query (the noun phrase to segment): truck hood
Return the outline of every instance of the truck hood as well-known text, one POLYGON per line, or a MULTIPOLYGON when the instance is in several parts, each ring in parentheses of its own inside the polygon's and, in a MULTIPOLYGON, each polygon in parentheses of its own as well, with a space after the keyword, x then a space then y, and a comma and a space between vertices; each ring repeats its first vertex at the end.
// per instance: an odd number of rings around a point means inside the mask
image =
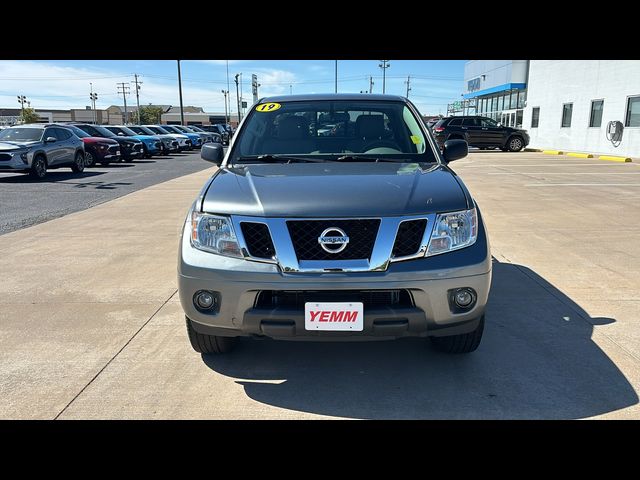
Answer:
POLYGON ((8 151, 27 148, 41 142, 35 141, 22 142, 16 141, 0 141, 0 151, 8 151))
POLYGON ((468 209, 466 195, 454 175, 445 167, 438 165, 402 163, 359 163, 263 164, 221 169, 212 180, 203 199, 202 210, 210 213, 273 217, 320 217, 393 216, 423 214, 468 209))

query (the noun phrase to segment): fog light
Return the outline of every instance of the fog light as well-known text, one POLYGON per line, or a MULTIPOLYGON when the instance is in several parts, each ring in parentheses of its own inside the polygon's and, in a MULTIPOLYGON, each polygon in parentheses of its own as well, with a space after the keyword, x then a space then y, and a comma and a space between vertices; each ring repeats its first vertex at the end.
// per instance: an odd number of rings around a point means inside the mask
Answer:
POLYGON ((473 295, 469 290, 465 289, 461 289, 456 292, 454 296, 454 300, 457 306, 462 307, 468 307, 473 301, 473 295))
POLYGON ((215 303, 215 298, 212 292, 202 290, 195 293, 194 302, 199 309, 207 310, 213 307, 215 303))

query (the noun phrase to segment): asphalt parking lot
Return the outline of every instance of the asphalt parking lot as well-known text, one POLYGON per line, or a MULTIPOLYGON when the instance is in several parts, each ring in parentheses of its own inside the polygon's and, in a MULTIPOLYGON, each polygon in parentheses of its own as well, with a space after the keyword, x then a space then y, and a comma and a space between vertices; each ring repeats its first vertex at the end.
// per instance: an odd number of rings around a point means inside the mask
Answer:
POLYGON ((176 290, 176 255, 179 228, 189 205, 213 168, 183 176, 54 220, 0 236, 3 276, 0 286, 0 418, 222 418, 226 419, 371 418, 483 418, 518 419, 639 418, 640 364, 639 287, 640 273, 640 164, 611 162, 520 152, 481 151, 452 164, 478 201, 488 228, 494 259, 493 281, 483 342, 476 352, 462 357, 437 353, 422 339, 364 343, 309 343, 246 339, 227 357, 203 357, 191 351, 176 290))
POLYGON ((143 188, 181 176, 202 170, 209 167, 199 156, 199 151, 194 151, 136 160, 132 163, 118 163, 86 169, 82 174, 75 174, 68 167, 49 171, 45 181, 32 180, 28 175, 15 173, 0 172, 0 235, 12 231, 88 208, 143 188))

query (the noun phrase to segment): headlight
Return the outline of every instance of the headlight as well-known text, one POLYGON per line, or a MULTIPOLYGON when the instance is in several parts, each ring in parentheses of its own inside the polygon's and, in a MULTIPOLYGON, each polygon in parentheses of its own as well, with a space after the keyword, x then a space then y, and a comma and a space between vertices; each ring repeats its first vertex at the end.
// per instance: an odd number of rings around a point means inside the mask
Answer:
POLYGON ((20 153, 20 156, 23 163, 26 164, 28 163, 28 156, 29 150, 27 150, 25 151, 20 153))
POLYGON ((242 257, 236 236, 230 221, 228 218, 201 213, 193 211, 191 217, 191 243, 195 248, 213 253, 234 257, 242 257))
POLYGON ((427 251, 426 256, 435 255, 448 252, 466 247, 474 244, 477 238, 477 213, 475 208, 468 210, 437 215, 427 251))

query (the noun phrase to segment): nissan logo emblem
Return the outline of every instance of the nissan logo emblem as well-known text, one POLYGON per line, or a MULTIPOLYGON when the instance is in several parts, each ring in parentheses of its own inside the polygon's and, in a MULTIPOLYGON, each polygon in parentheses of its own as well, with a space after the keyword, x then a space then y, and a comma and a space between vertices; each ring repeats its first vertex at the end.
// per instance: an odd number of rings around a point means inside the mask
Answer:
POLYGON ((335 254, 343 251, 347 246, 349 242, 349 238, 342 229, 335 227, 331 227, 324 230, 318 239, 318 242, 322 248, 324 250, 329 253, 335 254))

